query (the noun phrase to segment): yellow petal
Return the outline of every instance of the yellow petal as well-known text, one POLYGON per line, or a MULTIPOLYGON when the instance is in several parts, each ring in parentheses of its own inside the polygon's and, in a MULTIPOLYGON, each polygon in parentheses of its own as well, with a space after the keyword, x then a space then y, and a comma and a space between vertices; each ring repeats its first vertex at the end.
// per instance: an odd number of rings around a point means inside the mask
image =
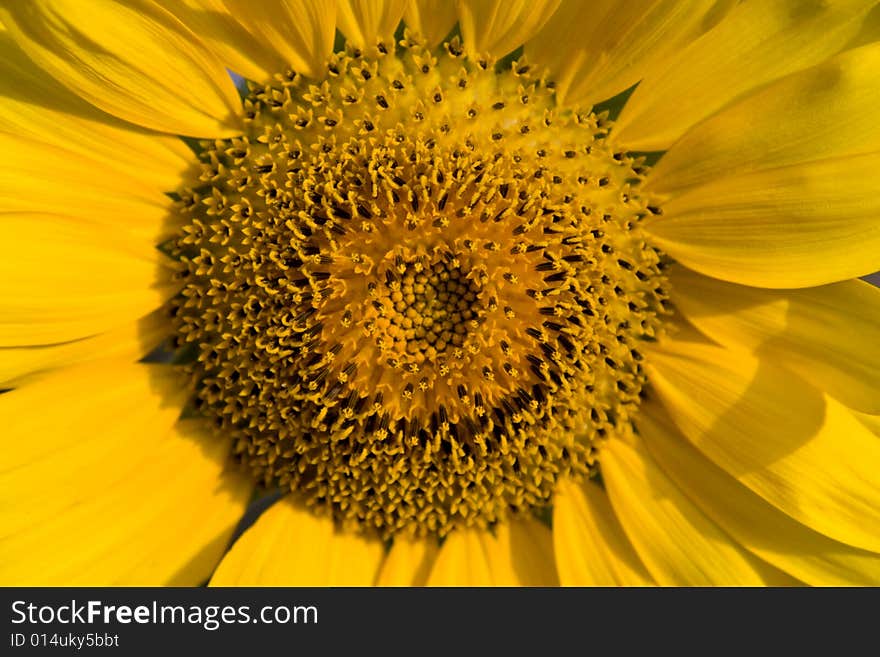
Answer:
POLYGON ((22 3, 6 3, 0 7, 0 18, 13 38, 44 71, 94 105, 126 121, 164 132, 204 137, 232 136, 239 131, 237 115, 240 111, 240 101, 231 79, 215 56, 201 43, 196 35, 165 10, 145 0, 131 0, 125 3, 102 0, 85 3, 75 0, 35 0, 22 3))
MULTIPOLYGON (((336 2, 324 0, 223 0, 229 13, 210 18, 206 38, 227 66, 246 76, 261 82, 269 82, 273 76, 290 68, 306 76, 319 77, 324 71, 325 60, 332 53, 336 23, 336 2), (246 37, 229 24, 230 13, 246 32, 246 37), (246 70, 239 71, 235 65, 246 70)), ((216 0, 211 4, 223 4, 216 0)))
POLYGON ((705 515, 671 482, 639 443, 629 445, 614 437, 603 446, 601 454, 602 473, 611 503, 620 522, 642 561, 658 584, 675 586, 756 585, 767 583, 756 565, 756 560, 740 548, 733 540, 705 515))
POLYGON ((498 59, 522 46, 540 31, 560 5, 561 0, 481 0, 474 2, 463 0, 456 0, 463 41, 469 53, 473 55, 489 55, 498 59))
POLYGON ((0 469, 0 580, 9 585, 113 585, 198 584, 211 572, 247 501, 250 485, 223 474, 230 444, 201 437, 188 424, 174 425, 182 400, 179 373, 167 366, 150 366, 113 359, 93 362, 53 373, 22 389, 0 395, 0 415, 4 422, 3 449, 0 469))
POLYGON ((859 280, 800 290, 772 291, 726 283, 705 277, 677 265, 669 270, 671 297, 677 307, 696 327, 719 343, 730 348, 745 348, 762 358, 783 364, 849 406, 871 414, 880 412, 880 289, 859 280))
POLYGON ((751 562, 756 571, 768 587, 804 587, 805 583, 786 572, 767 562, 753 556, 752 555, 751 562))
POLYGON ((868 44, 876 41, 880 41, 880 4, 876 4, 863 21, 862 26, 858 34, 855 35, 851 41, 847 43, 846 48, 853 48, 868 44))
MULTIPOLYGON (((69 504, 41 479, 28 476, 26 468, 36 465, 48 473, 53 462, 56 468, 52 476, 63 476, 66 482, 78 479, 76 469, 65 466, 65 455, 73 450, 84 456, 90 449, 94 457, 107 456, 108 463, 124 454, 136 456, 150 447, 150 441, 132 441, 118 437, 139 431, 155 431, 157 440, 173 425, 180 412, 180 404, 183 400, 182 386, 184 379, 172 366, 139 364, 121 359, 101 359, 56 371, 43 377, 32 385, 0 395, 0 412, 4 425, 2 458, 4 482, 17 481, 19 485, 53 500, 57 504, 69 504)), ((21 506, 22 517, 26 518, 33 511, 21 506)), ((7 518, 1 529, 11 526, 7 518)), ((125 464, 120 460, 114 473, 125 464)), ((12 499, 4 495, 3 501, 12 499)))
POLYGON ((0 346, 21 346, 49 344, 90 336, 134 320, 159 307, 176 291, 169 283, 160 252, 139 242, 108 234, 101 226, 56 215, 23 213, 0 213, 0 230, 4 236, 0 248, 0 346))
MULTIPOLYGON (((245 510, 253 488, 253 481, 236 470, 229 470, 228 458, 231 445, 229 441, 218 440, 196 420, 179 421, 169 433, 163 461, 143 465, 142 472, 144 477, 150 476, 154 489, 164 485, 163 494, 145 502, 145 517, 154 518, 160 513, 161 529, 142 523, 134 539, 136 550, 115 549, 91 569, 83 568, 78 575, 85 584, 98 581, 107 568, 117 567, 125 574, 119 581, 138 583, 166 583, 171 586, 190 586, 202 584, 214 570, 227 547, 232 534, 245 510)), ((128 500, 129 513, 137 517, 138 509, 128 500)), ((145 486, 142 479, 139 488, 141 495, 145 486)))
POLYGON ((655 244, 687 266, 711 276, 748 285, 773 288, 795 288, 825 284, 872 273, 880 267, 880 226, 875 218, 880 214, 880 197, 877 193, 877 173, 880 168, 880 153, 805 163, 727 177, 694 188, 664 204, 664 216, 650 219, 644 226, 655 244))
POLYGON ((135 177, 138 182, 161 192, 178 188, 182 176, 193 160, 192 152, 179 138, 144 130, 118 120, 86 102, 42 72, 12 40, 5 32, 0 32, 0 102, 0 131, 60 147, 95 161, 107 168, 135 177))
POLYGON ((649 354, 646 367, 650 381, 681 432, 706 456, 758 495, 802 523, 840 542, 872 551, 880 551, 880 483, 876 474, 880 469, 880 442, 840 404, 788 371, 739 351, 701 345, 667 342, 649 354))
POLYGON ((825 537, 777 510, 702 456, 674 427, 665 412, 655 404, 646 403, 639 410, 638 429, 649 450, 662 468, 699 507, 742 545, 759 557, 811 585, 860 585, 880 583, 880 555, 848 546, 825 537))
POLYGON ((446 539, 441 548, 428 580, 428 586, 557 586, 558 582, 554 561, 551 531, 537 520, 521 519, 500 523, 494 535, 486 530, 468 529, 454 530, 446 539))
POLYGON ((0 347, 0 387, 21 387, 20 377, 39 372, 64 367, 92 359, 115 357, 126 358, 131 362, 139 360, 160 344, 171 332, 166 310, 159 310, 137 321, 127 323, 103 333, 87 338, 55 345, 22 347, 0 347))
POLYGON ((504 548, 497 548, 497 539, 485 530, 466 529, 453 532, 445 539, 428 580, 428 586, 491 586, 496 585, 493 575, 489 552, 493 550, 497 551, 504 548))
POLYGON ((344 35, 347 41, 360 48, 375 45, 379 39, 387 43, 392 43, 394 33, 403 15, 408 3, 406 0, 339 0, 338 9, 338 28, 344 35))
POLYGON ((645 185, 647 190, 661 194, 679 194, 685 189, 729 176, 847 155, 872 153, 880 150, 880 121, 876 120, 876 108, 880 102, 880 43, 851 50, 811 68, 790 75, 757 90, 728 106, 691 130, 669 149, 652 171, 645 185))
POLYGON ((172 201, 154 187, 135 177, 119 172, 110 164, 103 164, 85 154, 22 137, 0 133, 0 149, 6 156, 0 160, 0 205, 4 212, 19 211, 60 214, 77 217, 103 225, 108 233, 139 239, 146 245, 156 244, 169 236, 171 223, 169 219, 172 201))
POLYGON ((854 412, 854 416, 866 427, 872 431, 876 435, 880 438, 880 415, 877 415, 854 412))
POLYGON ((376 585, 381 586, 425 586, 430 572, 438 552, 438 544, 434 538, 414 539, 401 536, 395 538, 390 550, 383 561, 376 585))
POLYGON ((499 524, 495 529, 495 535, 499 545, 507 546, 504 550, 491 552, 495 579, 501 585, 507 584, 519 586, 559 586, 559 581, 555 563, 552 534, 549 528, 538 520, 527 518, 523 518, 499 524))
POLYGON ((336 5, 333 0, 167 0, 158 0, 161 5, 197 34, 227 68, 246 78, 263 83, 271 82, 274 76, 292 67, 299 73, 315 77, 321 72, 324 59, 332 50, 335 28, 336 5))
POLYGON ((553 536, 556 560, 561 584, 565 586, 647 586, 655 584, 623 532, 605 493, 597 484, 588 482, 583 484, 562 480, 554 493, 553 526, 553 536))
POLYGON ((525 47, 530 61, 549 71, 549 76, 556 84, 556 99, 562 104, 588 106, 616 95, 663 67, 667 60, 687 43, 701 34, 723 15, 730 3, 713 0, 632 0, 623 3, 612 0, 596 0, 589 2, 563 2, 544 27, 525 47))
POLYGON ((197 35, 201 40, 216 56, 219 61, 230 70, 248 79, 267 82, 273 74, 284 70, 285 65, 272 45, 254 37, 229 10, 222 0, 153 0, 158 4, 172 14, 197 35))
POLYGON ((738 4, 716 27, 688 46, 679 50, 663 70, 652 71, 632 94, 617 121, 615 130, 621 143, 631 150, 664 150, 690 128, 743 94, 790 73, 815 65, 840 50, 856 33, 874 0, 845 0, 834 2, 804 2, 800 0, 763 0, 738 4))
POLYGON ((267 510, 257 520, 235 543, 223 559, 210 582, 211 586, 370 586, 375 582, 383 557, 383 546, 380 541, 337 530, 330 518, 318 516, 288 499, 282 499, 267 510))
POLYGON ((407 27, 427 40, 430 47, 436 47, 450 33, 458 19, 455 3, 449 0, 412 0, 408 4, 404 14, 404 20, 407 27))

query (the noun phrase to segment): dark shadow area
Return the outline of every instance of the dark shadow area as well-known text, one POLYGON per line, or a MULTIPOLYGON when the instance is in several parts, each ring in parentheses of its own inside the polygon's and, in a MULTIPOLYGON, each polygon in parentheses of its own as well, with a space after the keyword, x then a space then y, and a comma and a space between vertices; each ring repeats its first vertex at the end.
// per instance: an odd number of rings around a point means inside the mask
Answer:
POLYGON ((593 106, 593 112, 598 115, 604 112, 608 112, 608 118, 612 121, 616 120, 628 100, 638 85, 636 84, 611 98, 605 100, 593 106))
POLYGON ((239 537, 255 523, 259 517, 283 496, 282 492, 278 489, 266 490, 260 489, 254 493, 253 497, 248 507, 228 541, 228 546, 231 547, 239 537))
POLYGON ((862 277, 862 281, 863 280, 877 287, 880 287, 880 272, 878 272, 862 277))

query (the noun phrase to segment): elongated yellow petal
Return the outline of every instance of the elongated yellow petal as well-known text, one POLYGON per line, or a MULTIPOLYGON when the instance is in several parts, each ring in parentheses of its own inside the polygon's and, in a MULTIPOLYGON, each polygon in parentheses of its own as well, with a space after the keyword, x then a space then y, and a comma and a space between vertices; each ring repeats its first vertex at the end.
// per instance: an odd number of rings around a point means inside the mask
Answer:
POLYGON ((161 458, 142 467, 143 476, 151 476, 150 482, 141 481, 139 488, 141 494, 146 484, 154 488, 164 487, 161 494, 144 503, 146 517, 155 519, 157 511, 163 525, 160 529, 142 522, 137 533, 132 535, 136 550, 115 549, 90 568, 83 567, 79 574, 81 583, 101 582, 101 574, 111 568, 118 568, 123 574, 119 582, 148 583, 160 582, 173 586, 190 586, 202 584, 218 564, 247 505, 254 483, 240 472, 228 470, 229 441, 218 440, 196 420, 179 421, 168 435, 164 451, 158 452, 161 458))
POLYGON ((420 539, 411 539, 402 536, 395 538, 390 550, 383 561, 376 585, 381 586, 425 586, 438 552, 438 544, 434 538, 420 539))
POLYGON ((646 222, 645 227, 656 244, 687 266, 714 277, 754 286, 774 288, 794 288, 825 284, 872 273, 880 267, 880 226, 875 218, 880 214, 880 196, 877 192, 877 172, 880 167, 880 153, 805 163, 728 177, 696 187, 669 201, 664 207, 664 215, 646 222))
POLYGON ((547 69, 556 86, 557 99, 563 104, 588 106, 616 95, 662 68, 671 56, 704 31, 722 16, 730 3, 713 0, 632 0, 623 3, 609 0, 586 2, 563 2, 544 27, 525 47, 529 60, 547 69))
POLYGON ((229 14, 222 16, 221 22, 211 19, 212 24, 217 23, 219 34, 208 33, 209 42, 234 71, 236 62, 241 63, 240 58, 248 56, 248 70, 260 69, 256 80, 266 82, 289 67, 306 76, 319 77, 324 69, 324 62, 332 51, 336 24, 336 2, 331 0, 224 0, 228 11, 248 33, 245 44, 239 33, 225 23, 229 14), (233 40, 224 38, 225 34, 237 35, 233 40))
POLYGON ((0 162, 0 205, 4 212, 19 211, 62 214, 81 218, 104 226, 108 234, 139 240, 145 245, 157 244, 169 235, 170 225, 169 217, 172 201, 154 187, 134 177, 116 171, 111 165, 103 164, 87 155, 31 139, 0 132, 0 149, 6 155, 0 162))
POLYGON ((245 505, 250 485, 223 474, 230 444, 203 438, 187 424, 174 426, 183 399, 178 372, 167 366, 149 366, 111 358, 57 371, 24 388, 0 395, 0 414, 4 424, 2 457, 0 463, 0 577, 5 584, 31 585, 198 584, 210 573, 245 505))
POLYGON ((172 330, 165 311, 159 310, 137 321, 130 322, 101 334, 78 340, 53 345, 22 347, 0 347, 0 387, 21 387, 20 377, 35 373, 67 366, 92 359, 113 357, 128 358, 131 363, 139 360, 160 344, 172 330))
POLYGON ((880 580, 880 555, 851 547, 830 539, 799 523, 770 505, 705 458, 675 429, 665 412, 655 404, 646 403, 640 409, 639 430, 649 450, 663 469, 694 502, 742 545, 755 554, 806 583, 814 585, 850 585, 877 584, 880 580))
POLYGON ((229 10, 223 0, 154 0, 199 36, 202 42, 214 52, 218 60, 229 69, 246 78, 267 83, 273 74, 284 70, 285 64, 272 44, 257 38, 229 10))
POLYGON ((705 277, 675 265, 669 272, 671 279, 671 298, 688 320, 719 343, 731 348, 745 348, 763 358, 784 364, 818 387, 851 407, 870 413, 880 413, 880 319, 880 289, 862 281, 856 280, 801 290, 772 291, 726 283, 705 277))
POLYGON ((438 46, 450 32, 458 19, 455 3, 449 0, 412 0, 407 6, 404 16, 404 21, 409 28, 426 39, 430 47, 438 46))
POLYGON ((538 520, 524 518, 503 523, 495 528, 495 534, 499 545, 507 546, 503 551, 490 553, 496 580, 503 585, 506 581, 513 585, 528 586, 559 586, 559 581, 555 561, 551 530, 538 520))
POLYGON ((287 499, 282 499, 267 510, 257 520, 235 543, 223 559, 210 582, 211 586, 368 586, 374 584, 382 561, 383 547, 380 541, 337 530, 330 518, 320 517, 287 499))
POLYGON ((56 215, 24 213, 0 213, 0 228, 5 236, 0 248, 0 346, 20 346, 50 344, 93 335, 138 318, 157 308, 173 294, 176 289, 170 283, 159 251, 123 237, 107 235, 101 226, 56 215))
POLYGON ((499 58, 522 46, 540 31, 560 5, 561 0, 481 0, 474 2, 463 0, 456 0, 463 41, 466 48, 472 55, 488 55, 499 58))
POLYGON ((94 105, 127 121, 163 132, 204 137, 232 136, 238 132, 239 99, 233 83, 221 64, 193 33, 164 9, 145 0, 131 0, 125 3, 103 0, 85 3, 74 0, 34 0, 30 2, 5 3, 0 8, 0 19, 23 50, 47 73, 94 105))
POLYGON ((389 44, 409 2, 405 0, 338 0, 338 28, 344 35, 347 41, 361 48, 375 45, 380 39, 389 44))
POLYGON ((620 585, 641 586, 654 585, 653 581, 623 532, 605 493, 597 484, 588 482, 583 484, 563 480, 558 486, 554 495, 553 524, 553 536, 556 560, 562 586, 609 586, 620 585))
MULTIPOLYGON (((54 462, 58 472, 71 481, 77 478, 76 468, 65 467, 64 457, 70 450, 93 451, 97 458, 109 448, 133 455, 149 448, 149 441, 129 443, 118 438, 146 423, 160 437, 172 426, 179 415, 183 395, 179 373, 170 366, 137 364, 123 359, 102 359, 56 371, 43 377, 32 385, 0 395, 0 404, 4 425, 2 459, 5 482, 15 481, 28 490, 53 498, 56 504, 67 504, 62 496, 56 496, 45 480, 28 476, 24 469, 35 463, 45 470, 54 462), (122 429, 112 420, 123 420, 122 429)), ((23 520, 33 512, 21 506, 23 520)), ((11 503, 11 498, 4 495, 3 500, 11 503)), ((7 521, 2 529, 12 528, 7 521)))
POLYGON ((645 185, 645 189, 661 194, 680 194, 686 189, 728 176, 855 154, 865 154, 880 151, 880 123, 876 119, 876 108, 880 100, 880 43, 851 50, 811 68, 790 75, 757 90, 730 105, 691 130, 669 149, 652 171, 645 185))
POLYGON ((647 75, 628 101, 617 121, 615 130, 621 143, 631 150, 664 150, 690 128, 743 94, 790 73, 815 65, 841 49, 856 33, 874 0, 841 0, 823 3, 798 0, 766 0, 742 3, 713 29, 674 55, 663 70, 656 70, 647 75))
POLYGON ((428 580, 428 586, 492 586, 496 584, 488 552, 495 546, 498 540, 485 530, 467 529, 454 532, 446 538, 428 580))
POLYGON ((846 48, 854 48, 880 40, 880 4, 876 4, 863 21, 861 29, 846 46, 846 48))
POLYGON ((880 415, 869 414, 854 412, 855 417, 865 426, 880 438, 880 415))
POLYGON ((332 50, 335 28, 336 0, 157 0, 160 4, 199 36, 225 66, 243 77, 263 83, 270 83, 274 76, 291 68, 304 75, 315 77, 320 74, 324 60, 332 50))
POLYGON ((876 474, 880 468, 880 441, 839 403, 789 372, 742 352, 707 346, 669 342, 648 354, 646 369, 651 383, 680 430, 701 452, 751 490, 802 523, 840 542, 872 551, 880 551, 880 484, 876 474))
POLYGON ((679 586, 710 585, 760 585, 766 583, 754 560, 712 521, 707 517, 671 482, 639 444, 628 445, 619 439, 612 439, 603 447, 601 459, 602 474, 614 511, 645 566, 659 584, 679 586))
POLYGON ((173 190, 179 186, 183 172, 192 164, 192 152, 179 138, 145 130, 116 119, 86 102, 42 72, 12 40, 5 32, 0 32, 0 102, 0 130, 64 149, 100 163, 103 167, 132 176, 140 183, 159 191, 173 190))
POLYGON ((559 585, 555 567, 551 534, 548 528, 537 521, 524 519, 499 524, 494 535, 485 530, 469 529, 456 530, 449 535, 442 546, 428 580, 428 586, 550 586, 559 585))

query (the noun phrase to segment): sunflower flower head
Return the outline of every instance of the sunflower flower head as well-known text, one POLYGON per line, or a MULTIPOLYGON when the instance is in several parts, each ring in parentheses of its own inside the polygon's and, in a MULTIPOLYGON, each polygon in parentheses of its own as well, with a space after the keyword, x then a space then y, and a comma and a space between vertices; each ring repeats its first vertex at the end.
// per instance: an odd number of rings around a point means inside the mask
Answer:
POLYGON ((608 143, 607 117, 555 107, 553 87, 520 59, 496 72, 491 59, 466 59, 457 37, 436 53, 406 35, 396 47, 381 43, 365 52, 352 47, 331 57, 320 85, 289 71, 268 85, 253 85, 245 103, 245 136, 205 144, 201 177, 180 193, 185 226, 175 244, 185 288, 173 308, 180 344, 194 344, 198 353, 192 368, 199 408, 235 437, 235 450, 262 484, 283 486, 350 523, 383 532, 444 533, 457 526, 487 525, 549 504, 560 477, 588 475, 608 429, 627 426, 644 383, 640 342, 655 338, 665 295, 657 251, 648 245, 637 224, 650 211, 638 188, 646 168, 608 143))
POLYGON ((0 284, 0 489, 16 502, 0 504, 0 582, 27 584, 553 585, 880 584, 880 290, 859 279, 880 270, 880 122, 880 8, 876 0, 708 0, 579 2, 575 0, 35 0, 0 4, 0 284), (241 536, 234 530, 254 501, 270 505, 241 536))

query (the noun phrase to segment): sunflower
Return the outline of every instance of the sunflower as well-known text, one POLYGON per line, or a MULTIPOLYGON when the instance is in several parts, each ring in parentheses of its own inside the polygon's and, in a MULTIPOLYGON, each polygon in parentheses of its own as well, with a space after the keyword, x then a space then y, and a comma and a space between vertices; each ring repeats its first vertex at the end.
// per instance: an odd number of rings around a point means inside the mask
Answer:
POLYGON ((880 291, 858 278, 880 269, 880 42, 880 11, 864 0, 431 1, 375 0, 37 0, 0 4, 2 257, 0 267, 0 416, 2 420, 0 571, 3 584, 425 585, 813 585, 880 584, 880 291), (272 504, 239 537, 232 535, 253 499, 272 504))

